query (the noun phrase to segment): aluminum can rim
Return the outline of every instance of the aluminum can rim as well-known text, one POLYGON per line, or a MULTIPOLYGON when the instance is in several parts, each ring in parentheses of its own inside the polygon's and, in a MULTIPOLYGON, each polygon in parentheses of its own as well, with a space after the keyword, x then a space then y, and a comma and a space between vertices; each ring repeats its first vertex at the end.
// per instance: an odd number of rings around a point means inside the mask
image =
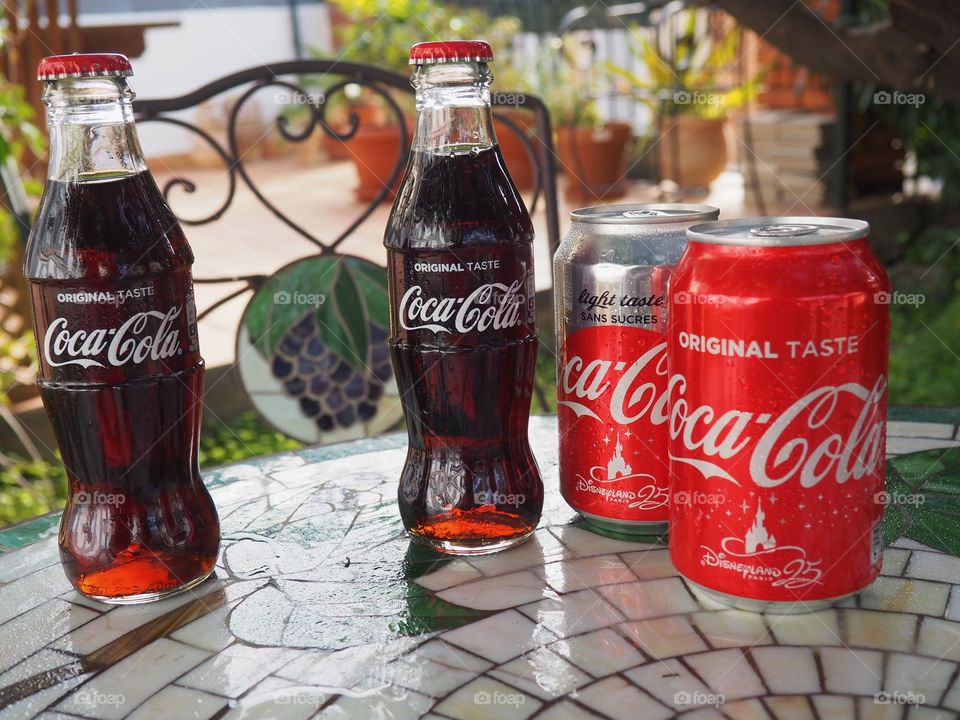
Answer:
POLYGON ((719 215, 719 209, 710 205, 686 203, 639 203, 585 207, 570 211, 571 222, 585 224, 622 225, 643 225, 677 223, 716 220, 719 215))
POLYGON ((688 240, 702 243, 735 246, 778 247, 805 246, 853 241, 864 238, 869 234, 870 226, 866 221, 846 218, 807 216, 761 216, 723 220, 696 224, 687 229, 688 240))

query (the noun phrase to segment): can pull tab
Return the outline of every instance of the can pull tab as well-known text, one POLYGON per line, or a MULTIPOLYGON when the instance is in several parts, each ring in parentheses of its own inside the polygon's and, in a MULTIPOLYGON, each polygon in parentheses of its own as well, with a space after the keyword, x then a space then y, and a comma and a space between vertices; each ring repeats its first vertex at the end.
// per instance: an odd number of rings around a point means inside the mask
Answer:
POLYGON ((816 225, 802 224, 772 224, 754 227, 750 229, 750 234, 757 237, 789 237, 805 235, 817 232, 820 228, 816 225))
POLYGON ((622 216, 626 218, 647 217, 658 217, 668 215, 671 213, 653 209, 638 209, 636 210, 628 210, 623 212, 622 216))

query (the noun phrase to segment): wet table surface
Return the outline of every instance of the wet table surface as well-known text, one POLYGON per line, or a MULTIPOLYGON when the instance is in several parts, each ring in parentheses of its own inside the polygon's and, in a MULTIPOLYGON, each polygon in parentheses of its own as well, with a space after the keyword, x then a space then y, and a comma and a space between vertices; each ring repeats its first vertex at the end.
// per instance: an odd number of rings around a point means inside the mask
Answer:
MULTIPOLYGON (((274 456, 205 473, 223 520, 222 554, 214 578, 182 596, 149 605, 110 608, 73 593, 58 564, 55 517, 46 517, 0 533, 0 718, 176 718, 631 718, 953 718, 960 709, 960 560, 905 539, 886 552, 883 575, 873 586, 834 609, 802 616, 765 616, 725 609, 696 594, 677 575, 663 546, 605 538, 579 526, 557 492, 555 418, 533 418, 530 435, 548 488, 544 518, 532 541, 502 554, 470 559, 444 558, 414 547, 404 538, 395 505, 396 480, 404 457, 405 438, 397 435, 274 456)), ((955 424, 938 422, 890 422, 889 452, 895 455, 960 445, 955 424)))

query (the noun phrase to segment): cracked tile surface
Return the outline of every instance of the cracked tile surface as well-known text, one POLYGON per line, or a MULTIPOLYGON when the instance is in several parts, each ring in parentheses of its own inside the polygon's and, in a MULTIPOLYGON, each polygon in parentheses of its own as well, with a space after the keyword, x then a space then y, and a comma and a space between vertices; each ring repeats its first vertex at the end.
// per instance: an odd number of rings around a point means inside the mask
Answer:
MULTIPOLYGON (((557 493, 555 418, 532 418, 530 436, 548 488, 543 520, 532 541, 496 556, 451 559, 419 549, 405 539, 395 505, 396 483, 404 457, 403 439, 395 435, 246 462, 205 474, 224 523, 222 553, 214 579, 181 596, 142 607, 110 607, 76 596, 62 576, 50 517, 0 532, 0 547, 18 548, 0 554, 0 718, 427 718, 742 718, 955 717, 960 708, 960 560, 913 540, 900 540, 887 551, 880 581, 839 607, 801 616, 767 616, 731 610, 702 598, 676 573, 663 546, 603 537, 582 527, 557 493)), ((906 452, 949 446, 958 433, 951 424, 891 422, 891 449, 906 452)))

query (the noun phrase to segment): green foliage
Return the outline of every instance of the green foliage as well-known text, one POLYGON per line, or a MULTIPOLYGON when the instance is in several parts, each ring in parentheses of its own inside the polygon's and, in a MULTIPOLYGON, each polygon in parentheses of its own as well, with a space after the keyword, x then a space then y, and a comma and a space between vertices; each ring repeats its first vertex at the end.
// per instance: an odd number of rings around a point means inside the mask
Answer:
POLYGON ((406 74, 410 47, 417 42, 444 40, 461 40, 483 38, 490 43, 499 62, 505 59, 501 53, 508 51, 514 35, 522 29, 519 19, 509 16, 492 17, 481 9, 461 8, 432 0, 335 0, 351 23, 342 28, 339 36, 345 59, 374 64, 406 74))
POLYGON ((943 209, 956 208, 960 199, 960 105, 913 91, 902 91, 904 95, 912 95, 917 101, 913 103, 878 103, 874 101, 875 94, 884 89, 874 85, 857 85, 854 90, 854 102, 860 110, 868 110, 881 116, 905 143, 907 149, 916 153, 916 175, 942 180, 940 200, 943 209))
POLYGON ((9 403, 8 396, 11 389, 17 384, 31 384, 34 379, 36 368, 36 350, 34 336, 31 330, 25 330, 19 335, 15 337, 0 327, 0 403, 5 404, 9 403))
POLYGON ((730 73, 740 58, 742 31, 738 26, 723 33, 711 32, 707 26, 707 13, 696 8, 678 12, 672 25, 677 31, 663 42, 655 43, 635 30, 630 35, 633 52, 644 64, 648 78, 612 63, 607 64, 608 71, 640 102, 648 105, 656 112, 671 116, 684 115, 718 119, 726 117, 731 111, 743 107, 757 95, 761 78, 754 77, 732 86, 724 82, 724 75, 730 73))
POLYGON ((523 30, 519 18, 505 15, 492 16, 480 9, 460 7, 435 0, 335 0, 350 22, 339 30, 338 39, 344 50, 344 59, 378 65, 406 74, 410 47, 417 42, 482 38, 491 44, 496 59, 493 66, 494 90, 536 93, 546 102, 555 126, 593 127, 601 122, 593 99, 599 78, 592 62, 577 62, 577 40, 570 37, 549 39, 547 48, 553 51, 542 53, 531 62, 529 58, 519 59, 514 54, 514 37, 523 30))
POLYGON ((45 150, 45 140, 43 134, 34 123, 35 117, 34 109, 25 98, 25 90, 22 86, 13 84, 4 79, 0 81, 0 161, 12 156, 18 159, 28 150, 40 155, 45 150))
MULTIPOLYGON (((956 210, 960 201, 960 105, 938 99, 931 95, 916 95, 918 102, 881 104, 874 101, 875 93, 882 88, 871 85, 859 85, 854 88, 855 102, 859 108, 880 115, 892 128, 915 158, 917 176, 931 178, 939 183, 939 196, 925 208, 922 226, 918 230, 902 235, 898 255, 887 263, 895 290, 908 294, 923 293, 926 302, 918 307, 908 305, 892 306, 890 377, 890 403, 898 404, 960 405, 960 251, 960 218, 956 210)), ((883 20, 886 10, 886 0, 874 0, 869 21, 883 20)))
MULTIPOLYGON (((960 405, 960 254, 957 249, 960 238, 960 218, 956 210, 960 201, 960 105, 906 88, 898 89, 908 95, 914 93, 914 103, 879 103, 874 100, 879 86, 858 84, 854 86, 854 102, 858 109, 879 115, 888 123, 915 158, 917 176, 932 178, 940 183, 939 197, 925 209, 926 216, 920 229, 900 237, 900 253, 887 263, 895 290, 905 293, 923 293, 926 302, 919 306, 904 305, 891 307, 890 403, 898 404, 960 405)), ((856 21, 860 25, 889 21, 889 0, 868 0, 859 4, 856 21)))
POLYGON ((892 315, 889 398, 891 404, 919 404, 960 406, 960 311, 960 296, 954 296, 944 304, 930 303, 918 308, 909 305, 891 306, 892 315))
POLYGON ((549 45, 553 52, 544 53, 529 73, 528 87, 520 87, 535 93, 540 96, 548 107, 553 125, 557 127, 572 127, 591 128, 602 124, 596 104, 596 95, 605 78, 592 59, 592 46, 585 45, 574 36, 569 35, 562 38, 553 38, 549 45))
MULTIPOLYGON (((36 355, 33 335, 29 330, 15 336, 0 328, 0 415, 23 439, 21 453, 7 452, 0 453, 0 526, 47 512, 61 503, 66 493, 63 465, 47 463, 40 459, 26 433, 9 410, 9 392, 16 384, 32 382, 35 369, 36 355)), ((34 123, 35 113, 32 106, 26 101, 24 87, 10 83, 0 74, 0 166, 8 167, 14 163, 21 165, 28 152, 41 156, 45 146, 43 134, 34 123)), ((17 220, 5 206, 0 203, 0 266, 6 265, 21 236, 17 220)), ((5 11, 0 7, 0 50, 6 43, 4 18, 5 11)), ((26 180, 25 185, 28 194, 37 195, 40 189, 39 184, 26 180)))
MULTIPOLYGON (((11 162, 21 165, 26 154, 30 152, 38 156, 43 154, 45 147, 44 135, 34 122, 35 114, 33 107, 26 101, 24 87, 9 83, 0 73, 0 166, 8 166, 11 162)), ((6 207, 0 203, 0 263, 5 263, 20 237, 20 232, 15 219, 6 207)), ((38 184, 27 181, 25 185, 27 191, 34 195, 39 194, 38 184)), ((0 9, 0 49, 5 44, 2 32, 3 11, 0 9)))
POLYGON ((302 444, 271 428, 259 416, 255 411, 246 411, 226 424, 217 418, 209 417, 205 420, 199 450, 199 459, 201 468, 210 467, 237 462, 253 457, 268 455, 301 448, 302 444))
MULTIPOLYGON (((514 35, 522 30, 520 20, 511 16, 492 16, 477 8, 461 8, 434 0, 334 0, 349 22, 336 29, 339 46, 343 48, 341 58, 349 61, 376 65, 406 75, 410 72, 408 62, 410 47, 417 42, 484 38, 491 44, 497 59, 494 72, 496 86, 509 90, 519 89, 514 82, 517 76, 509 59, 514 35)), ((386 103, 379 95, 355 85, 348 85, 343 93, 337 92, 326 98, 327 119, 339 123, 346 122, 351 104, 369 102, 385 108, 386 103)), ((404 93, 390 93, 406 113, 412 114, 412 100, 404 93)), ((285 114, 292 120, 305 115, 310 108, 297 105, 285 114)), ((311 76, 301 80, 302 87, 323 86, 324 80, 311 76)))
POLYGON ((43 514, 62 507, 67 491, 66 475, 62 464, 58 462, 54 463, 11 455, 5 459, 5 465, 0 471, 0 527, 43 514))

